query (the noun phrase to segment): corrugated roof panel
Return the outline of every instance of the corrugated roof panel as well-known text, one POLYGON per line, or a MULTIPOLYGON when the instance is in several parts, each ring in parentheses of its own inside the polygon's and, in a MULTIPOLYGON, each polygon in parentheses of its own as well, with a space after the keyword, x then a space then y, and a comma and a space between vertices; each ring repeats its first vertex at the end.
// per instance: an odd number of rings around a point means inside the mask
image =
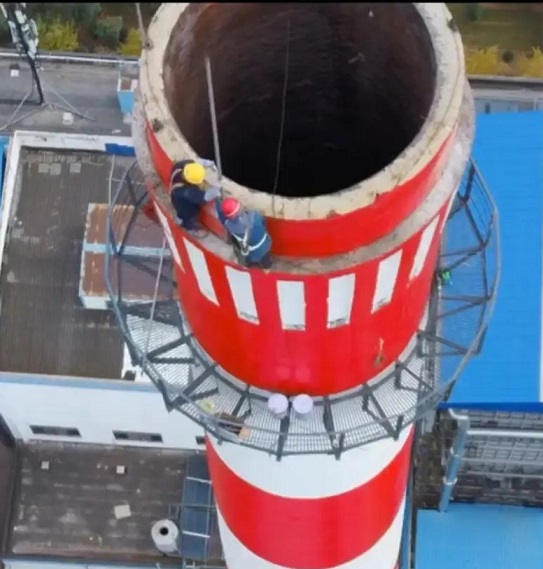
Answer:
POLYGON ((478 116, 474 157, 495 199, 499 212, 502 255, 502 274, 496 308, 486 338, 482 354, 471 361, 456 385, 448 405, 458 407, 514 407, 535 410, 540 403, 540 373, 542 288, 543 178, 543 112, 526 112, 482 115, 478 116))
POLYGON ((416 569, 505 569, 538 569, 542 568, 543 552, 543 510, 534 508, 473 504, 451 504, 446 514, 436 511, 424 510, 418 511, 417 520, 416 553, 416 569))

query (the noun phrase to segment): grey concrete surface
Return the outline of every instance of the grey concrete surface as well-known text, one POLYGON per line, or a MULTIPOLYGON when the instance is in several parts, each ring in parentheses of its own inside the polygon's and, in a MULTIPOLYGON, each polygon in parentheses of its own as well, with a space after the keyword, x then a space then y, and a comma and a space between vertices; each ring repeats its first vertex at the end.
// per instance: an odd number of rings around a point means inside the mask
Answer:
POLYGON ((4 265, 0 282, 2 293, 2 312, 0 322, 0 370, 12 372, 111 379, 121 378, 123 346, 116 319, 110 311, 85 310, 78 297, 82 246, 89 203, 107 203, 109 179, 119 180, 132 159, 112 156, 103 153, 69 152, 23 149, 19 164, 20 194, 16 196, 17 206, 3 259, 4 265))
POLYGON ((164 557, 154 546, 151 536, 151 526, 157 521, 168 517, 169 507, 180 503, 188 455, 180 451, 122 447, 110 447, 101 445, 34 442, 21 447, 8 546, 8 552, 12 555, 48 557, 77 560, 153 565, 179 565, 179 559, 164 557), (126 506, 124 516, 120 518, 115 509, 119 506, 126 506), (126 468, 125 474, 116 474, 116 468, 119 464, 126 468), (49 461, 49 469, 42 469, 42 461, 49 461))
POLYGON ((202 502, 203 492, 195 480, 209 480, 209 474, 204 456, 178 450, 33 441, 19 448, 14 479, 14 500, 8 527, 6 553, 11 556, 36 556, 64 561, 87 562, 164 567, 180 567, 182 563, 179 556, 166 557, 157 550, 152 541, 151 528, 154 523, 165 518, 174 519, 181 531, 180 554, 192 568, 191 560, 209 561, 206 567, 224 567, 214 500, 212 495, 202 502), (195 531, 204 531, 208 539, 196 538, 195 531), (124 516, 120 517, 116 506, 125 506, 124 516), (116 466, 125 466, 125 474, 117 474, 116 466), (42 461, 49 462, 49 468, 42 469, 42 461))
MULTIPOLYGON (((65 104, 58 94, 79 111, 90 116, 93 120, 75 117, 72 125, 63 124, 63 111, 37 107, 35 104, 25 104, 16 117, 20 118, 34 110, 38 112, 10 126, 6 126, 20 101, 28 93, 32 83, 31 74, 27 64, 22 60, 18 62, 20 68, 19 77, 10 77, 10 66, 17 62, 7 60, 0 60, 0 84, 2 88, 0 92, 0 132, 8 133, 18 129, 43 130, 97 134, 130 135, 130 125, 124 121, 118 104, 116 90, 120 67, 45 63, 40 73, 46 98, 50 103, 65 104)), ((37 101, 37 95, 33 96, 32 100, 37 101)))

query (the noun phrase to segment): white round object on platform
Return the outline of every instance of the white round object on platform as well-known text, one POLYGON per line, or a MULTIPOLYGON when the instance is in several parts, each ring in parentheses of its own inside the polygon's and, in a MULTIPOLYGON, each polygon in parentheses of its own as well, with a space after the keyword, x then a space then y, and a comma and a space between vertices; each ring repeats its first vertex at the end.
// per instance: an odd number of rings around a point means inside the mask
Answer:
POLYGON ((156 548, 164 554, 171 554, 179 552, 179 530, 177 526, 173 521, 166 519, 158 521, 154 524, 151 530, 151 535, 156 548))
POLYGON ((285 395, 276 393, 271 395, 268 400, 268 408, 270 412, 274 415, 279 418, 283 418, 288 414, 289 403, 288 399, 285 395))
POLYGON ((293 398, 292 405, 294 410, 296 414, 299 418, 304 419, 308 417, 312 412, 314 407, 314 403, 312 398, 308 395, 304 394, 300 394, 293 398))

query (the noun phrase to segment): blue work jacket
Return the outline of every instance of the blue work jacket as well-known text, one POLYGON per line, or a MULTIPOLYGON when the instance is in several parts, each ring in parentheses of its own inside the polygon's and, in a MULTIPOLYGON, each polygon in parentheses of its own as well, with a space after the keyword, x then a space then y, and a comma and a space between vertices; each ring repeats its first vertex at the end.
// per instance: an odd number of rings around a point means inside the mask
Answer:
POLYGON ((219 199, 216 203, 217 214, 220 221, 239 246, 244 257, 251 263, 257 263, 271 250, 271 239, 266 228, 265 218, 259 213, 255 211, 244 211, 232 218, 227 219, 222 212, 219 199))

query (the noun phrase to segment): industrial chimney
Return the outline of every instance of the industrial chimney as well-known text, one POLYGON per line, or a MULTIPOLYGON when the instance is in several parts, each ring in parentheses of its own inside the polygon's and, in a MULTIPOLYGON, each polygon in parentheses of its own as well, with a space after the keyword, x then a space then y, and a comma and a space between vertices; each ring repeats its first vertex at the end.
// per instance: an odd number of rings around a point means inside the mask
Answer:
POLYGON ((474 130, 474 107, 465 74, 462 41, 444 4, 288 3, 162 3, 147 32, 151 46, 143 51, 133 134, 139 165, 171 252, 175 298, 154 303, 145 316, 177 332, 184 349, 175 364, 153 363, 133 309, 116 299, 128 343, 141 355, 141 365, 160 388, 169 407, 176 408, 207 428, 206 448, 228 569, 393 569, 397 567, 415 422, 440 401, 480 342, 495 291, 496 278, 479 259, 490 254, 496 226, 491 214, 476 227, 491 236, 479 245, 469 269, 460 264, 451 289, 457 298, 479 295, 461 272, 468 269, 482 283, 476 317, 463 328, 465 342, 451 361, 438 347, 453 343, 455 317, 445 313, 450 301, 440 286, 439 271, 449 269, 439 248, 461 249, 461 242, 475 233, 466 213, 475 199, 494 207, 470 159, 474 130), (240 267, 210 206, 201 218, 209 234, 198 239, 177 226, 167 190, 173 161, 199 157, 215 159, 204 57, 211 61, 223 176, 222 193, 265 215, 273 244, 274 263, 270 273, 240 267))

